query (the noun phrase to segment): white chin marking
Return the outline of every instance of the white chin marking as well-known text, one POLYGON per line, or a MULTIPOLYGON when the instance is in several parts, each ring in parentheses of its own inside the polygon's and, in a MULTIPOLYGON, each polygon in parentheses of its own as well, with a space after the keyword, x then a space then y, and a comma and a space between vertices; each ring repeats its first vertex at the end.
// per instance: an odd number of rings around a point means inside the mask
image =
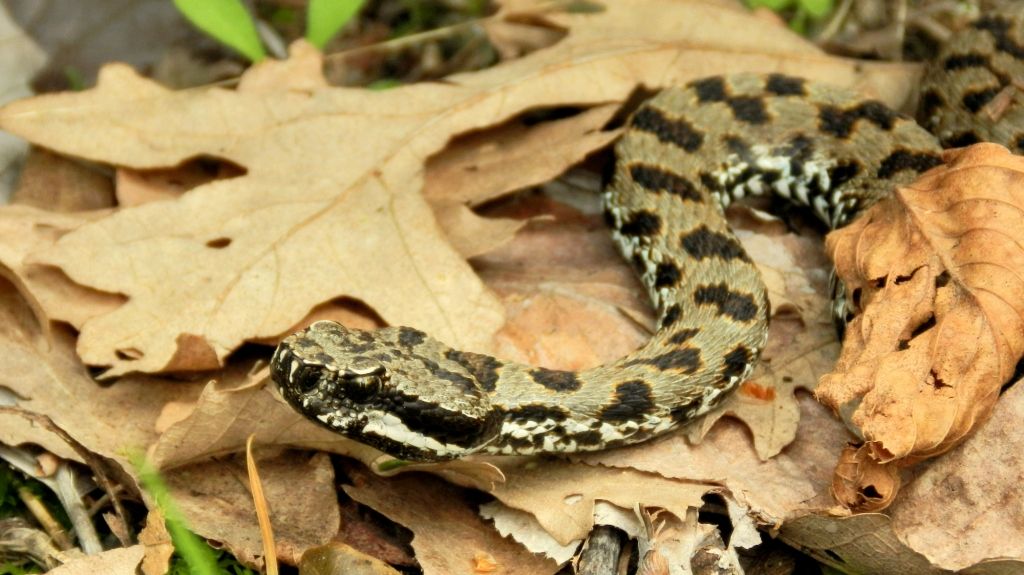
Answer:
POLYGON ((464 448, 440 442, 432 438, 410 430, 400 419, 392 414, 375 411, 364 414, 370 419, 362 428, 363 433, 379 436, 421 450, 428 451, 443 456, 462 453, 464 448))

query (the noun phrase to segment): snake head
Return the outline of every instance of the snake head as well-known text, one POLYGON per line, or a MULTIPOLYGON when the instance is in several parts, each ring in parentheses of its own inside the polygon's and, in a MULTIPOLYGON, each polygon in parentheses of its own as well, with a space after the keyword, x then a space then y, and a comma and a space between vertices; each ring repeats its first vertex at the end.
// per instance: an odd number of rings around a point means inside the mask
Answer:
POLYGON ((386 328, 372 332, 347 328, 333 321, 321 321, 282 340, 271 361, 271 375, 287 402, 302 415, 340 434, 376 448, 398 458, 413 461, 435 461, 455 458, 471 453, 494 436, 500 423, 484 392, 470 374, 456 372, 460 368, 444 357, 448 347, 411 328, 386 328))

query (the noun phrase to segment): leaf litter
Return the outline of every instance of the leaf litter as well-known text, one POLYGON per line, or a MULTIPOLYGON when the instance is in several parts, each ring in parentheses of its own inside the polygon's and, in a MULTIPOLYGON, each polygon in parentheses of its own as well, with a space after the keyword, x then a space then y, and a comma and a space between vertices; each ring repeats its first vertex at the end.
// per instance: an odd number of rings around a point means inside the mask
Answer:
MULTIPOLYGON (((642 1, 606 5, 603 12, 567 14, 509 1, 492 25, 525 15, 566 33, 549 46, 486 70, 453 77, 446 84, 414 85, 376 93, 325 86, 316 53, 297 44, 290 60, 252 68, 234 90, 168 91, 117 65, 106 67, 96 90, 34 98, 3 109, 0 126, 60 153, 118 167, 121 207, 111 212, 59 216, 18 206, 3 209, 13 248, 0 256, 10 283, 4 307, 20 318, 1 334, 5 360, 25 367, 2 376, 27 411, 46 414, 88 448, 121 462, 125 445, 150 447, 196 532, 222 543, 246 562, 256 563, 260 543, 235 454, 254 431, 265 456, 261 464, 281 556, 293 563, 338 530, 333 470, 323 461, 286 448, 340 452, 381 470, 379 454, 313 426, 289 411, 266 385, 265 371, 239 362, 190 382, 125 373, 197 372, 218 368, 246 341, 272 341, 311 314, 334 314, 339 297, 362 301, 375 316, 362 321, 415 325, 455 345, 565 369, 584 367, 622 355, 643 341, 654 325, 638 284, 616 254, 590 198, 565 202, 509 193, 544 182, 607 144, 615 132, 603 129, 609 114, 641 84, 649 89, 712 73, 747 70, 788 72, 863 89, 899 107, 914 86, 915 67, 833 59, 776 25, 719 3, 642 1), (158 183, 156 198, 126 190, 144 176, 205 155, 241 168, 239 173, 167 195, 158 183), (585 109, 571 118, 525 126, 517 119, 530 110, 562 106, 585 109), (120 379, 100 389, 77 358, 120 379), (61 328, 39 329, 52 317, 79 329, 77 340, 61 328), (545 142, 553 145, 545 162, 528 161, 545 142), (231 511, 213 503, 233 500, 231 511), (571 259, 556 252, 571 245, 571 259)), ((724 498, 737 532, 755 524, 774 533, 802 520, 830 521, 832 462, 852 436, 798 388, 813 390, 838 353, 823 295, 828 269, 814 238, 802 238, 746 212, 733 218, 766 277, 775 311, 771 341, 759 372, 716 413, 690 429, 644 445, 557 461, 471 461, 424 468, 443 478, 490 492, 496 497, 488 513, 498 525, 506 509, 524 519, 511 537, 524 542, 534 530, 564 545, 582 538, 592 525, 640 504, 664 508, 677 521, 693 520, 707 493, 724 498)), ((502 537, 480 518, 468 492, 419 472, 385 480, 348 465, 351 496, 412 530, 416 558, 427 573, 464 573, 482 556, 511 572, 555 572, 557 565, 502 537), (452 530, 467 534, 465 545, 453 546, 452 530)), ((981 543, 953 555, 911 520, 897 524, 898 505, 891 526, 902 549, 919 549, 938 565, 972 565, 991 556, 981 543)), ((58 440, 3 417, 5 443, 36 443, 64 457, 75 458, 58 440)), ((974 497, 1020 492, 1011 469, 974 497)), ((814 552, 809 533, 792 530, 786 541, 814 552)), ((920 492, 910 503, 932 510, 935 498, 920 492)), ((852 565, 868 552, 843 551, 852 565)))

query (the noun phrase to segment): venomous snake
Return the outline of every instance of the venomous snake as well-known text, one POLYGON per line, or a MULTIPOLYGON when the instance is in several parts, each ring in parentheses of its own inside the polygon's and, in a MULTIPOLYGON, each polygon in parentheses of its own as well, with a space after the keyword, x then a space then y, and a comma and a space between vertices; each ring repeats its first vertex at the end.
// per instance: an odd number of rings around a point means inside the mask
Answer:
MULTIPOLYGON (((369 333, 324 320, 282 340, 271 362, 271 374, 286 400, 303 415, 339 433, 405 460, 436 461, 477 453, 518 454, 596 450, 642 441, 670 430, 708 411, 750 374, 766 342, 769 306, 761 276, 725 222, 723 207, 743 196, 771 193, 811 209, 829 228, 839 227, 892 190, 940 162, 940 142, 912 120, 853 93, 790 76, 741 74, 705 78, 661 92, 634 111, 616 148, 616 172, 603 195, 606 218, 621 252, 633 263, 657 311, 658 328, 647 344, 616 362, 574 373, 502 361, 485 355, 456 350, 411 327, 387 327, 369 333)), ((997 122, 988 108, 1011 91, 1024 76, 1024 9, 983 16, 944 49, 930 67, 921 95, 921 121, 949 146, 984 140, 1000 142, 1019 153, 1024 146, 1024 106, 1004 106, 997 122)))

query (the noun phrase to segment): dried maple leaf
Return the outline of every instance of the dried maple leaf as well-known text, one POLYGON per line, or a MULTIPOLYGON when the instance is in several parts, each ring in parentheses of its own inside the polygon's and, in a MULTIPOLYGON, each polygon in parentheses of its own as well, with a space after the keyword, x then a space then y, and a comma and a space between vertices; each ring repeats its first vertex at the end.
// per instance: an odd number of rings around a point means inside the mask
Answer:
POLYGON ((849 326, 841 357, 834 372, 822 378, 817 397, 835 410, 848 411, 859 401, 851 420, 861 431, 874 461, 909 463, 948 451, 987 417, 1024 350, 1024 231, 1020 224, 1024 207, 1024 160, 998 145, 983 144, 944 153, 945 166, 932 170, 839 231, 829 235, 827 244, 854 304, 864 310, 849 326))

